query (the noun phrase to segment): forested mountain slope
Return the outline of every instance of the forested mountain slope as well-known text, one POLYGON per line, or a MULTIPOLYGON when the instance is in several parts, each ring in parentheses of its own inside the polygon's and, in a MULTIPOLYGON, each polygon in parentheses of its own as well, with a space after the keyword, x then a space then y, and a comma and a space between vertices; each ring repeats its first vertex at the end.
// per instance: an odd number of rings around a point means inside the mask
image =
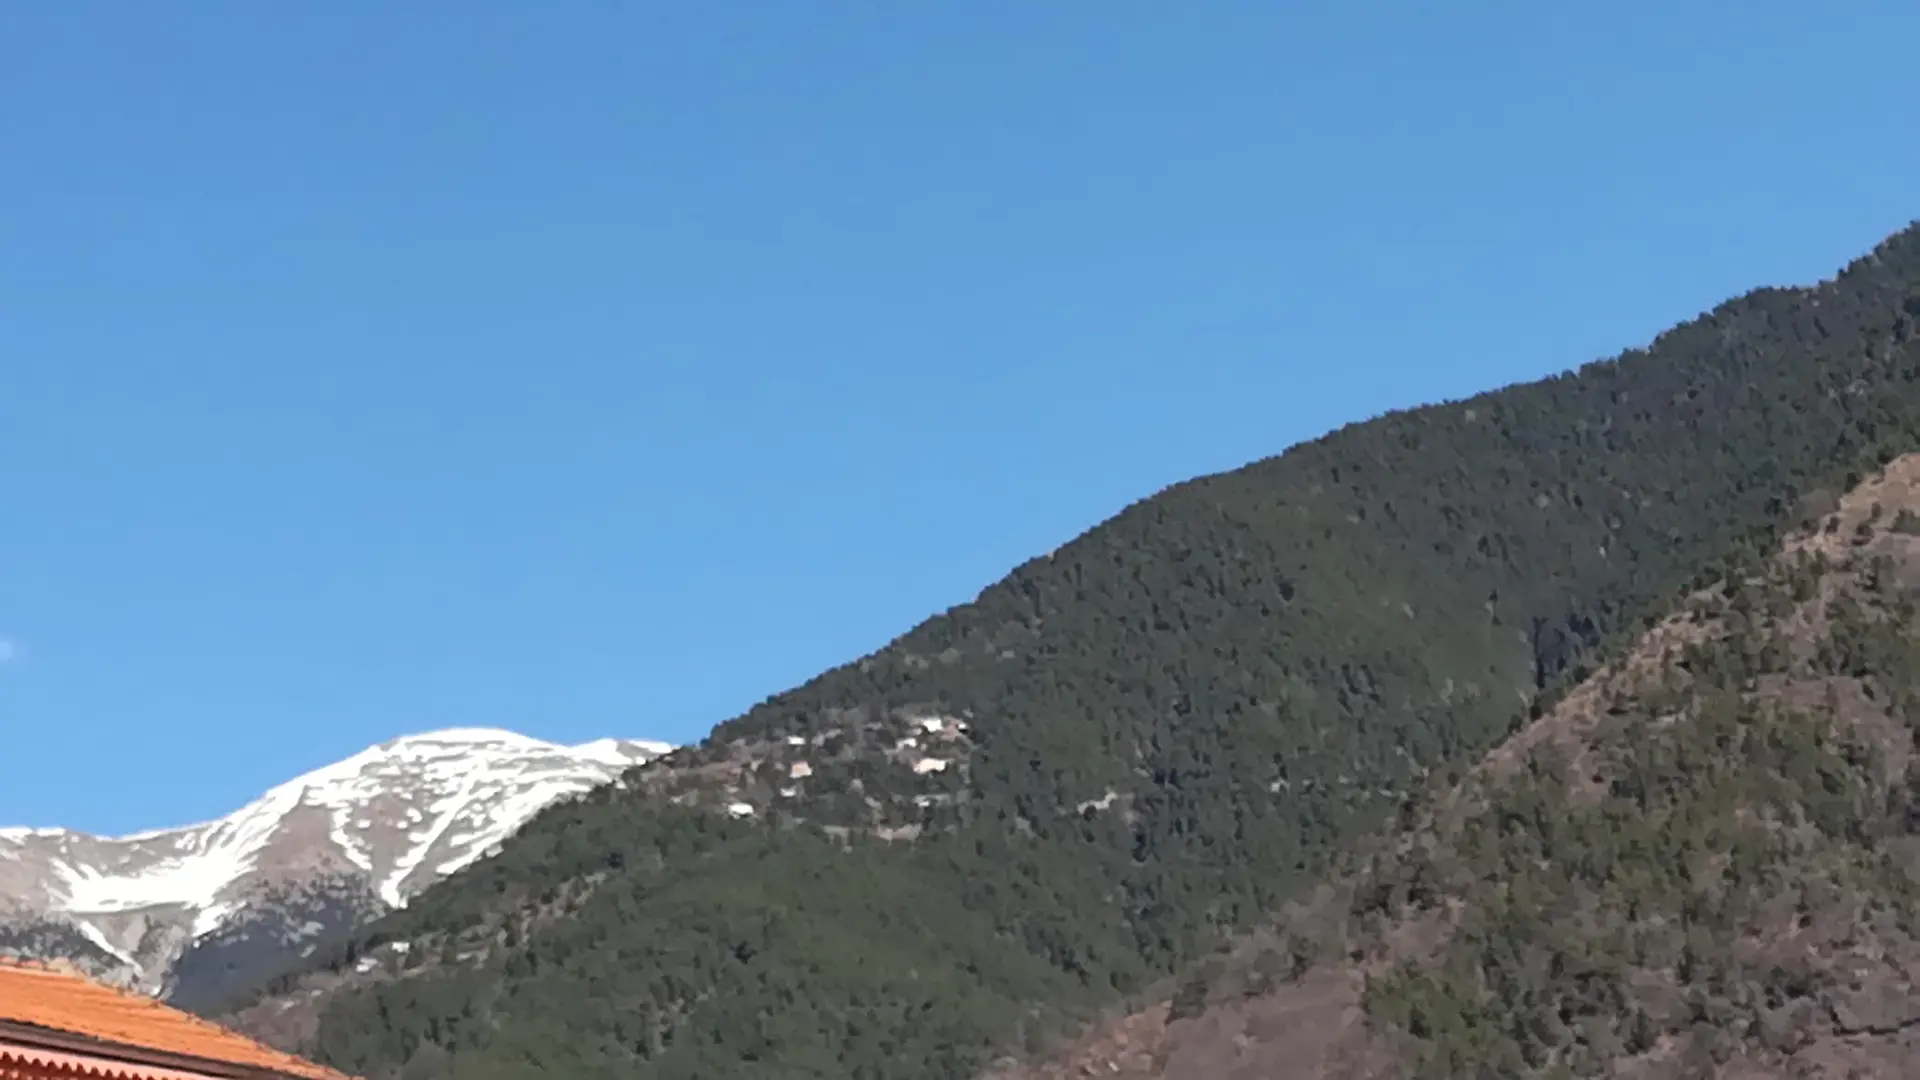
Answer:
POLYGON ((237 1020, 367 1076, 925 1077, 971 1077, 997 1055, 1038 1051, 1084 1018, 1201 957, 1225 934, 1261 922, 1448 763, 1470 761, 1523 724, 1610 642, 1637 634, 1724 556, 1772 550, 1782 534, 1895 453, 1920 447, 1920 232, 1909 228, 1820 287, 1758 290, 1619 358, 1573 374, 1359 424, 1239 470, 1179 485, 1137 505, 872 655, 768 701, 692 747, 535 820, 499 856, 458 875, 331 956, 326 967, 281 979, 237 1020))
POLYGON ((1464 780, 1410 806, 1406 824, 1359 859, 1352 875, 1232 951, 1192 968, 1167 1003, 1107 1025, 1052 1063, 1010 1070, 993 1080, 1327 1077, 1589 1077, 1912 1077, 1920 1068, 1920 792, 1920 455, 1907 455, 1847 497, 1838 511, 1775 558, 1698 592, 1619 658, 1498 749, 1464 780))

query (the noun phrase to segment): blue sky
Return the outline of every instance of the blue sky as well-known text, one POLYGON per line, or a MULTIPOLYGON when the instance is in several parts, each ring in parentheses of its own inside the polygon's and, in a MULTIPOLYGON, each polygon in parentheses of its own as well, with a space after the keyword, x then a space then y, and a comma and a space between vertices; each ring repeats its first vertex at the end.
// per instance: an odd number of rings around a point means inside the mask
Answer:
POLYGON ((1538 376, 1617 351, 1752 285, 1817 280, 1916 215, 1919 4, 1904 3, 1278 3, 462 3, 12 5, 0 17, 0 723, 8 770, 0 822, 121 831, 223 814, 272 783, 393 735, 448 725, 499 725, 566 742, 613 734, 688 740, 762 698, 863 653, 1162 485, 1245 462, 1374 412, 1538 376))

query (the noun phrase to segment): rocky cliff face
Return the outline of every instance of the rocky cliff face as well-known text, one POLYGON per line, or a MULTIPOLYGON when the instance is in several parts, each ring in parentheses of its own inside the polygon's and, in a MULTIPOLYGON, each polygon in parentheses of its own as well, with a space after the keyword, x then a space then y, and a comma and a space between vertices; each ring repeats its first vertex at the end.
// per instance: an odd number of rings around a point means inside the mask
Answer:
POLYGON ((60 829, 0 829, 0 953, 70 961, 84 970, 194 1007, 210 1003, 251 978, 286 964, 326 939, 405 903, 427 886, 483 857, 543 808, 611 781, 627 769, 671 750, 663 743, 607 739, 570 748, 498 730, 455 729, 393 740, 278 786, 247 806, 217 821, 120 837, 101 837, 60 829))

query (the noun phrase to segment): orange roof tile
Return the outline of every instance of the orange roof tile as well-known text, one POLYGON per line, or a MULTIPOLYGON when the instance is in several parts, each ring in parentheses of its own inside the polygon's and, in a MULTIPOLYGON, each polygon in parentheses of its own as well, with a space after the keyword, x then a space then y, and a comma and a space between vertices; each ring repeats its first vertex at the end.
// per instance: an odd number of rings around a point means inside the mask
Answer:
POLYGON ((96 983, 84 977, 37 965, 0 960, 0 1022, 65 1034, 116 1046, 276 1072, 305 1080, 348 1080, 343 1074, 271 1048, 239 1034, 151 999, 96 983))
POLYGON ((138 1080, 206 1080, 204 1073, 187 1072, 172 1068, 111 1060, 79 1054, 7 1045, 4 1036, 0 1036, 0 1080, 138 1080))

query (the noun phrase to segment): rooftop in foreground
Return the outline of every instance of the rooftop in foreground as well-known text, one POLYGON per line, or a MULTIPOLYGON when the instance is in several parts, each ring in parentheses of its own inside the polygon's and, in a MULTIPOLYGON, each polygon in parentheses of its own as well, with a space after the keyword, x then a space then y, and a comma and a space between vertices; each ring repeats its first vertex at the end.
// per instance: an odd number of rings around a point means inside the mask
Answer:
POLYGON ((40 965, 0 960, 0 1078, 87 1077, 133 1080, 348 1080, 343 1074, 277 1050, 155 1000, 98 983, 78 974, 40 965))

